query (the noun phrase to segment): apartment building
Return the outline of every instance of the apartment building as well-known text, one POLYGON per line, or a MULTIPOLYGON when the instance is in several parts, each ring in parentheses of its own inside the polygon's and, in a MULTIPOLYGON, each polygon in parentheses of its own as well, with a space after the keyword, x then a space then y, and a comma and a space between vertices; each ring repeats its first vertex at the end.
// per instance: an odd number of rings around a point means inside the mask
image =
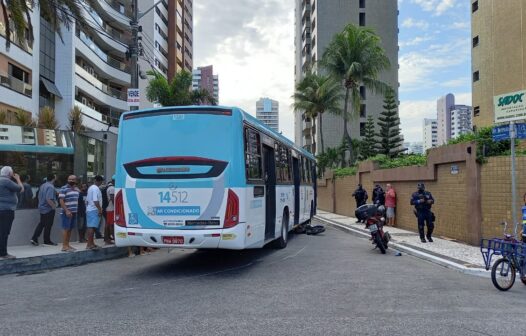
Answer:
POLYGON ((217 74, 214 74, 213 67, 212 65, 209 66, 199 67, 192 72, 192 89, 195 90, 201 89, 205 90, 214 97, 216 104, 219 104, 219 79, 217 74))
POLYGON ((464 105, 455 105, 455 96, 450 93, 437 99, 437 144, 440 145, 446 144, 449 140, 457 137, 461 135, 472 131, 472 107, 464 105))
POLYGON ((275 131, 279 133, 279 102, 268 98, 260 98, 256 103, 256 118, 275 131))
MULTIPOLYGON (((352 23, 358 26, 372 27, 381 39, 381 43, 391 64, 390 69, 380 74, 379 79, 390 85, 395 91, 397 95, 399 85, 398 80, 398 7, 397 0, 349 0, 345 1, 337 0, 296 0, 295 13, 295 79, 296 83, 302 80, 307 70, 317 61, 321 59, 326 48, 335 34, 341 32, 347 24, 352 23)), ((367 116, 371 115, 375 117, 381 113, 384 96, 376 95, 362 87, 360 90, 362 98, 362 102, 358 117, 349 122, 348 129, 352 138, 360 138, 363 134, 367 116)), ((319 123, 314 123, 299 112, 295 112, 295 143, 316 153, 313 143, 319 143, 320 131, 309 129, 314 125, 319 126, 319 123), (311 138, 312 134, 316 137, 316 142, 311 138)), ((325 147, 336 147, 340 145, 343 137, 343 119, 326 112, 323 117, 323 131, 325 147)), ((313 69, 317 71, 321 69, 313 69)))
POLYGON ((438 135, 437 124, 438 124, 436 119, 429 119, 425 118, 423 122, 423 152, 425 152, 429 149, 432 148, 437 147, 438 143, 438 135))
MULTIPOLYGON (((28 42, 14 42, 8 51, 5 47, 5 22, 0 14, 0 109, 7 111, 8 119, 13 118, 15 110, 22 109, 35 118, 40 108, 47 106, 54 108, 60 128, 68 128, 70 123, 68 116, 74 105, 82 109, 84 125, 90 130, 117 132, 118 122, 121 113, 128 110, 127 93, 131 80, 131 71, 128 47, 131 41, 130 21, 132 16, 132 0, 99 0, 93 2, 93 7, 82 1, 82 14, 92 29, 83 29, 74 23, 68 28, 63 27, 61 39, 45 20, 40 18, 38 6, 30 13, 35 39, 32 45, 28 42)), ((163 0, 144 16, 139 23, 141 27, 140 39, 140 70, 141 108, 152 106, 146 99, 144 94, 147 83, 146 71, 152 69, 169 77, 183 68, 191 71, 193 62, 192 7, 192 0, 163 0)), ((153 2, 139 1, 139 12, 145 12, 152 6, 153 2)), ((13 41, 17 40, 13 33, 13 41)))
POLYGON ((526 64, 526 33, 523 22, 526 22, 526 0, 510 0, 502 1, 480 0, 471 0, 472 68, 472 90, 473 124, 477 127, 492 126, 494 122, 494 106, 493 97, 499 95, 526 89, 525 83, 526 71, 524 64, 526 64))

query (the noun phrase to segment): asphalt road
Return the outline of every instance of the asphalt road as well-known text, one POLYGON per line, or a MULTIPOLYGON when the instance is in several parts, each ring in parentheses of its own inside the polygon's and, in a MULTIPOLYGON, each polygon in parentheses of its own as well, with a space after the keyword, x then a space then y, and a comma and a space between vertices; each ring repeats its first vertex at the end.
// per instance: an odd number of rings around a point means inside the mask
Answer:
POLYGON ((161 251, 145 256, 111 261, 29 275, 0 277, 0 335, 390 335, 526 335, 526 328, 522 322, 526 315, 526 287, 519 282, 507 293, 498 292, 487 279, 462 274, 406 255, 396 257, 392 250, 386 256, 372 249, 370 242, 329 228, 325 234, 317 236, 295 235, 284 250, 267 249, 242 251, 161 251))

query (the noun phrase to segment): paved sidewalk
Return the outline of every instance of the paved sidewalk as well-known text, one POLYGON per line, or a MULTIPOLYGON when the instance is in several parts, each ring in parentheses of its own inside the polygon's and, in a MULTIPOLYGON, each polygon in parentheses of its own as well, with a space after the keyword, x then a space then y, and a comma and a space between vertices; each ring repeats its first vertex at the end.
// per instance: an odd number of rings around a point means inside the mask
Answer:
POLYGON ((37 272, 55 268, 80 265, 88 263, 106 260, 123 257, 127 255, 127 248, 120 248, 113 245, 104 246, 104 240, 96 240, 96 244, 102 248, 98 250, 85 250, 86 243, 78 243, 74 242, 70 245, 78 250, 74 252, 62 252, 62 243, 55 246, 51 246, 41 245, 37 246, 29 245, 9 247, 8 253, 17 257, 16 259, 6 260, 0 260, 0 275, 18 273, 37 272))
MULTIPOLYGON (((393 227, 385 227, 385 231, 388 231, 392 235, 392 240, 390 246, 398 250, 406 253, 441 265, 446 267, 455 269, 465 273, 483 276, 489 276, 489 272, 484 269, 484 262, 479 247, 473 246, 439 237, 433 237, 434 243, 421 243, 418 233, 393 227)), ((318 210, 316 218, 325 223, 345 230, 357 235, 364 237, 370 237, 369 232, 362 223, 357 224, 355 218, 318 210)))

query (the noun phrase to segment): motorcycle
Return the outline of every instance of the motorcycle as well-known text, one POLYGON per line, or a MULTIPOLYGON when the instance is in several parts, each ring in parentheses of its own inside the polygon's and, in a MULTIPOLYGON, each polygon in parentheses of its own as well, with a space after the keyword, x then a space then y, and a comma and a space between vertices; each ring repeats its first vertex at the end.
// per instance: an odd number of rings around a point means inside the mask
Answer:
POLYGON ((366 225, 366 229, 368 229, 371 234, 371 239, 376 246, 382 254, 386 253, 391 236, 387 231, 384 232, 383 228, 385 225, 385 207, 382 205, 367 204, 362 206, 356 210, 357 218, 365 218, 366 225))

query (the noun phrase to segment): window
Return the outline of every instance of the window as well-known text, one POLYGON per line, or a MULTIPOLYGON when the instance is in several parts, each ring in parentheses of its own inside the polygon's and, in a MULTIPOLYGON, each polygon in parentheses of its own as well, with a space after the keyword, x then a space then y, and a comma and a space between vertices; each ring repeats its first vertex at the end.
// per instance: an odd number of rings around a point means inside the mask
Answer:
POLYGON ((479 80, 479 71, 475 71, 473 74, 473 82, 475 82, 479 80))
POLYGON ((365 136, 365 127, 366 123, 365 122, 361 122, 360 125, 360 136, 365 136))
POLYGON ((292 180, 290 158, 291 160, 291 155, 289 150, 283 145, 279 143, 275 143, 275 156, 276 174, 276 178, 278 182, 283 183, 290 183, 292 180))
POLYGON ((359 26, 364 26, 366 25, 365 14, 366 13, 359 13, 359 26))
POLYGON ((10 63, 8 65, 9 70, 9 74, 13 77, 25 83, 29 84, 30 80, 30 76, 29 73, 15 65, 14 65, 10 63))
POLYGON ((360 0, 359 3, 359 8, 365 8, 365 0, 360 0))
POLYGON ((258 180, 262 179, 262 168, 261 149, 260 134, 256 131, 249 128, 245 128, 245 158, 246 174, 247 180, 258 180))
POLYGON ((472 46, 473 48, 479 45, 479 36, 475 36, 472 41, 472 46))
POLYGON ((313 33, 316 27, 316 19, 314 18, 311 25, 311 30, 313 33))
POLYGON ((300 168, 301 182, 305 183, 306 181, 305 161, 304 157, 301 157, 300 160, 300 168))
POLYGON ((360 96, 362 100, 365 100, 366 98, 366 90, 365 86, 360 86, 360 96))
POLYGON ((473 110, 475 118, 476 117, 480 115, 480 106, 475 106, 473 110))
POLYGON ((476 12, 478 9, 478 1, 474 1, 472 4, 472 13, 476 12))
POLYGON ((361 104, 360 107, 360 116, 361 118, 365 118, 366 116, 366 106, 365 104, 361 104))

